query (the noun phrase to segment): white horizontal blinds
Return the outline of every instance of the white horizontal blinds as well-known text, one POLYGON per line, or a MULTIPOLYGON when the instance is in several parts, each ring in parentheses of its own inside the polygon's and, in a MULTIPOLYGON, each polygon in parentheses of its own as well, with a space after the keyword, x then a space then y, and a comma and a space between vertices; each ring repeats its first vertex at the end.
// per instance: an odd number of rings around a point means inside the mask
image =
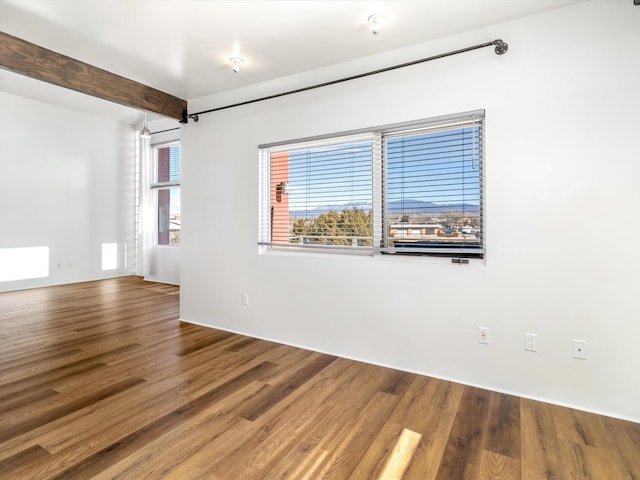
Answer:
POLYGON ((373 161, 372 165, 373 171, 373 199, 372 203, 373 211, 373 247, 375 251, 385 246, 384 240, 385 222, 384 213, 386 210, 384 206, 384 175, 383 164, 382 141, 382 136, 380 132, 373 134, 373 161))
POLYGON ((271 245, 279 247, 352 249, 356 248, 371 249, 373 244, 372 177, 372 137, 368 134, 334 139, 274 149, 270 152, 270 170, 271 210, 270 221, 271 245))
POLYGON ((156 148, 156 168, 155 181, 152 185, 152 188, 171 186, 176 186, 180 184, 181 176, 181 150, 179 142, 171 145, 160 146, 156 148))
POLYGON ((472 256, 481 257, 483 252, 482 211, 482 153, 483 123, 481 117, 472 117, 447 124, 395 132, 383 135, 385 175, 385 243, 387 253, 416 253, 472 256))
POLYGON ((169 181, 180 181, 181 177, 181 150, 179 144, 174 144, 169 147, 169 181))
POLYGON ((484 257, 483 209, 483 111, 477 111, 464 114, 441 117, 420 123, 398 124, 379 128, 370 133, 354 132, 349 135, 261 147, 261 208, 259 244, 273 247, 339 249, 400 254, 404 253, 460 257, 484 257))

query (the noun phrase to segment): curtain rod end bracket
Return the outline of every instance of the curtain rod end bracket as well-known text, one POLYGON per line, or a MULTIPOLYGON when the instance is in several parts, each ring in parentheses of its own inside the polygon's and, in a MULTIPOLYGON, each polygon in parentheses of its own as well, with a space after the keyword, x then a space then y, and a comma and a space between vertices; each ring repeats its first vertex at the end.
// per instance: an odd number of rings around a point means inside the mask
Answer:
POLYGON ((196 124, 199 120, 199 118, 198 114, 190 114, 185 117, 184 121, 179 122, 182 123, 187 124, 189 119, 193 120, 196 124))
POLYGON ((503 41, 504 40, 498 39, 493 42, 495 46, 495 53, 498 55, 502 55, 508 51, 508 44, 503 41))
POLYGON ((181 124, 188 124, 189 119, 192 119, 196 124, 199 120, 199 118, 198 114, 188 114, 187 110, 185 109, 182 114, 182 119, 178 121, 181 124))
POLYGON ((182 112, 182 117, 179 121, 180 124, 187 124, 188 122, 188 113, 186 107, 182 112))

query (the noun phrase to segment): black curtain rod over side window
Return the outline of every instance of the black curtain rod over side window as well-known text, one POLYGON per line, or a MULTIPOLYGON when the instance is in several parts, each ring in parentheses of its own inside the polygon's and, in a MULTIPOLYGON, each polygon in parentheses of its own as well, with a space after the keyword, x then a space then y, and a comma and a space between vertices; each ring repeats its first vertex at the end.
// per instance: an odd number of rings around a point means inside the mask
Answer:
POLYGON ((375 70, 343 78, 305 87, 246 101, 193 113, 189 114, 185 111, 181 123, 188 123, 188 119, 198 122, 200 115, 214 112, 250 104, 298 93, 332 85, 386 72, 398 69, 467 52, 491 46, 495 46, 495 54, 502 55, 508 51, 508 44, 500 39, 496 40, 453 51, 440 54, 396 65, 375 70))
POLYGON ((179 130, 181 128, 179 127, 174 127, 176 128, 171 128, 154 132, 150 132, 151 135, 154 135, 171 131, 179 130))

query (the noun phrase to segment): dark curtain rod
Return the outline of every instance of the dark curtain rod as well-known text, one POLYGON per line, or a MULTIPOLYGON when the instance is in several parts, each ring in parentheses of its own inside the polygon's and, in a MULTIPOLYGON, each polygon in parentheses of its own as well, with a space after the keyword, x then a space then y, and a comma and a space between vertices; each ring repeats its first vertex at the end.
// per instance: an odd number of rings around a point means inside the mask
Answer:
POLYGON ((390 71, 410 66, 467 52, 491 46, 495 46, 495 54, 502 55, 508 51, 508 44, 499 38, 493 41, 449 52, 404 63, 371 71, 343 78, 305 87, 246 101, 189 114, 185 110, 183 113, 183 118, 179 123, 188 123, 188 119, 198 122, 200 115, 219 111, 285 96, 345 82, 390 71))
POLYGON ((150 132, 150 135, 153 135, 167 132, 171 131, 178 130, 181 128, 179 127, 174 127, 176 128, 172 128, 158 131, 154 132, 150 132))

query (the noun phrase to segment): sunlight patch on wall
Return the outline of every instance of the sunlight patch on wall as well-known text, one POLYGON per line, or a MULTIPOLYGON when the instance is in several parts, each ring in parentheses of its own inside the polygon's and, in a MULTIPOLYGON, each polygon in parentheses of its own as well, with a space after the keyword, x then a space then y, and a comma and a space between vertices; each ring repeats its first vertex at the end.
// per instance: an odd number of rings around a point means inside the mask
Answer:
POLYGON ((102 243, 102 270, 113 270, 117 269, 118 257, 118 247, 117 243, 102 243))
POLYGON ((49 277, 49 247, 0 248, 0 282, 12 281, 29 279, 49 277))

